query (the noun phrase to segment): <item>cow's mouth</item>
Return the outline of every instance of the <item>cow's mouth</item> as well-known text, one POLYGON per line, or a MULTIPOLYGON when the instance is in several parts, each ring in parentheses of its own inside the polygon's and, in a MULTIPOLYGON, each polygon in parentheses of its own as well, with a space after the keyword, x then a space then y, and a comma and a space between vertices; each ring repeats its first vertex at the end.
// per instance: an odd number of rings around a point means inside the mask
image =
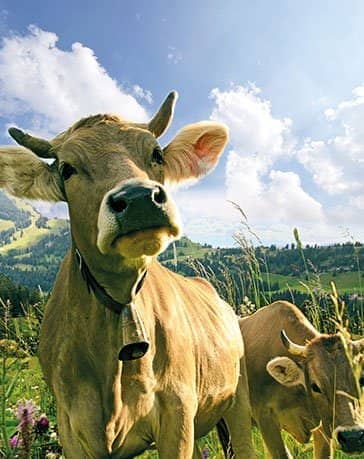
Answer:
POLYGON ((119 234, 113 241, 112 246, 118 253, 127 258, 137 258, 144 255, 149 256, 155 256, 164 250, 171 240, 178 237, 180 230, 178 225, 170 225, 168 226, 159 226, 143 228, 119 234))

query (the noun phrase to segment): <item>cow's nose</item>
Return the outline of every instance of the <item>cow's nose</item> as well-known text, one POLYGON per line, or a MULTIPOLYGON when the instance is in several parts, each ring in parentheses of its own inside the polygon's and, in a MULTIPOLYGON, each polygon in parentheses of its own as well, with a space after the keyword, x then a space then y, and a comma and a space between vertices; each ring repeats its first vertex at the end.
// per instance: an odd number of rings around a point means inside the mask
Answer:
POLYGON ((352 430, 339 430, 337 434, 337 438, 343 451, 349 453, 358 453, 364 451, 364 429, 354 429, 352 430))
POLYGON ((128 206, 133 203, 139 201, 149 201, 158 207, 163 206, 167 201, 167 195, 162 186, 158 185, 137 185, 132 186, 127 186, 109 196, 109 205, 111 209, 117 213, 121 213, 126 210, 128 206))

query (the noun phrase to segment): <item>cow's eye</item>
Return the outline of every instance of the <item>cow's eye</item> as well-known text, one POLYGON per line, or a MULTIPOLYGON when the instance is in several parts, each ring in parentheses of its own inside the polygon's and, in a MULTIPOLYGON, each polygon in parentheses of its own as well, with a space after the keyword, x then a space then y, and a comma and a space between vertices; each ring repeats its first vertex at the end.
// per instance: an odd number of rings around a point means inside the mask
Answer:
POLYGON ((164 164, 164 162, 165 162, 163 157, 163 153, 160 147, 158 146, 159 147, 155 147, 152 154, 152 161, 155 162, 160 165, 164 164))
POLYGON ((319 387, 316 383, 312 383, 311 386, 312 391, 317 393, 321 393, 321 389, 319 387))
POLYGON ((62 177, 65 181, 69 179, 73 174, 77 173, 75 168, 69 164, 68 163, 64 163, 61 165, 60 172, 62 177))

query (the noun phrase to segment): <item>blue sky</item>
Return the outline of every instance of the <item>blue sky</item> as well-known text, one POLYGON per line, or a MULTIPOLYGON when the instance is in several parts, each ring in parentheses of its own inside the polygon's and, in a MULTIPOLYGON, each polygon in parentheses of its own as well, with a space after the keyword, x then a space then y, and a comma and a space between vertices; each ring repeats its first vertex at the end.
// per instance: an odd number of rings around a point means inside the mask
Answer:
MULTIPOLYGON (((181 212, 186 234, 193 239, 218 245, 232 245, 234 231, 239 230, 239 215, 227 200, 237 202, 245 212, 251 225, 265 244, 292 242, 292 229, 297 226, 305 243, 343 242, 349 238, 364 240, 364 122, 364 60, 362 55, 364 3, 360 1, 201 1, 197 2, 145 1, 12 2, 0 0, 0 136, 3 143, 10 142, 6 134, 7 126, 15 124, 36 134, 51 137, 81 116, 100 111, 118 112, 129 118, 148 119, 170 90, 175 88, 180 94, 173 124, 161 143, 166 143, 184 124, 205 119, 214 119, 228 123, 232 138, 220 163, 213 173, 194 186, 174 193, 181 212)), ((55 212, 49 206, 41 205, 46 212, 55 212)))

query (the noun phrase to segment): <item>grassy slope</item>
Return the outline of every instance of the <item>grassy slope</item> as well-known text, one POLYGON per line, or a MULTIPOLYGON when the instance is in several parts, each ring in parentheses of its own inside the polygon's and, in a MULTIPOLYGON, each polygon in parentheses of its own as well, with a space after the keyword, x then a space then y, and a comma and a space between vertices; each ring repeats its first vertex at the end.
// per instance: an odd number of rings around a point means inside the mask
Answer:
MULTIPOLYGON (((364 294, 364 279, 356 272, 346 272, 344 273, 339 273, 334 276, 329 273, 320 274, 319 277, 311 276, 309 284, 312 289, 320 280, 321 288, 328 292, 331 292, 330 282, 334 281, 338 290, 342 292, 354 293, 353 292, 364 294), (360 283, 362 287, 360 290, 360 283)), ((270 274, 269 277, 271 283, 277 282, 279 284, 280 290, 292 289, 307 293, 307 290, 303 284, 309 283, 303 278, 280 275, 281 274, 270 274)), ((264 279, 267 280, 267 275, 263 275, 264 279)))
MULTIPOLYGON (((343 293, 358 293, 364 296, 364 277, 361 277, 361 273, 355 272, 343 272, 335 274, 335 276, 330 273, 324 273, 319 275, 319 279, 315 274, 310 274, 309 287, 314 288, 319 282, 322 289, 331 293, 330 281, 334 281, 338 290, 343 293)), ((294 289, 306 293, 307 290, 303 283, 308 283, 304 276, 300 277, 287 276, 279 274, 269 274, 269 279, 271 283, 278 283, 281 290, 294 289)), ((217 249, 204 247, 190 241, 187 247, 176 247, 177 261, 183 261, 187 258, 200 259, 207 253, 215 252, 217 249)), ((173 261, 175 256, 171 245, 168 250, 168 257, 162 261, 173 261)), ((268 276, 263 273, 264 280, 268 281, 268 276)))
POLYGON ((14 228, 15 226, 13 222, 9 220, 0 220, 0 231, 5 231, 11 228, 14 228))
POLYGON ((38 228, 35 224, 38 217, 32 217, 31 218, 32 222, 30 226, 26 228, 15 233, 16 240, 0 248, 0 254, 6 255, 10 250, 15 249, 19 250, 23 249, 27 249, 34 245, 38 242, 40 238, 49 234, 51 230, 55 230, 63 228, 65 224, 64 221, 55 219, 47 221, 47 228, 38 228))
MULTIPOLYGON (((26 228, 19 230, 14 233, 16 240, 11 241, 10 243, 0 247, 0 254, 7 255, 10 250, 17 249, 15 250, 27 249, 36 244, 42 237, 48 235, 51 231, 63 229, 66 224, 64 220, 52 219, 47 221, 47 228, 38 228, 35 223, 41 215, 32 206, 32 205, 19 199, 11 198, 14 199, 17 207, 30 213, 31 217, 31 224, 26 228)), ((5 230, 14 225, 12 222, 4 220, 0 220, 0 230, 5 230)))

